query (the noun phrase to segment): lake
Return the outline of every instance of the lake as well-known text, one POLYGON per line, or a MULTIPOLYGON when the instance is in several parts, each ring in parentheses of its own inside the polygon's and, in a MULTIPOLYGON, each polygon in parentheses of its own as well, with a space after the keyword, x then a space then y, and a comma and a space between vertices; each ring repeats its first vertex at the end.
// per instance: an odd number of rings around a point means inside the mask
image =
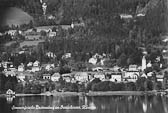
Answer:
POLYGON ((67 97, 61 96, 35 96, 19 97, 15 97, 12 102, 8 97, 8 101, 4 96, 4 98, 0 98, 0 112, 3 113, 80 113, 130 113, 168 113, 168 97, 164 96, 150 96, 145 95, 141 96, 96 96, 92 97, 80 96, 65 96, 67 97), (73 106, 71 107, 78 106, 82 106, 84 105, 89 107, 90 108, 96 108, 94 109, 54 109, 56 110, 50 109, 41 110, 37 109, 28 109, 24 110, 22 109, 12 110, 12 106, 15 107, 25 107, 25 106, 29 107, 34 106, 34 108, 37 104, 40 107, 44 106, 45 107, 60 107, 62 104, 63 108, 65 106, 73 106))

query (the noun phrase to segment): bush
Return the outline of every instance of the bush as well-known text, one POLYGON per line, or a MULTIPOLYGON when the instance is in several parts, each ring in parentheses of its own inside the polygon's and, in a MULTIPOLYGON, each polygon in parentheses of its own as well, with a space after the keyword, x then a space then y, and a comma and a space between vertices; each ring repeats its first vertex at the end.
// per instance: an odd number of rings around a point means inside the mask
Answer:
POLYGON ((125 86, 124 83, 118 83, 110 82, 109 86, 111 91, 121 91, 125 90, 125 86))
POLYGON ((86 90, 89 90, 87 91, 92 90, 92 86, 97 83, 101 82, 102 81, 98 78, 95 78, 94 80, 87 84, 86 90))
POLYGON ((136 91, 136 84, 132 82, 128 82, 127 84, 126 82, 126 90, 129 91, 136 91))
POLYGON ((103 81, 105 82, 100 82, 93 85, 92 88, 93 91, 109 91, 110 90, 109 83, 111 82, 107 81, 103 81))

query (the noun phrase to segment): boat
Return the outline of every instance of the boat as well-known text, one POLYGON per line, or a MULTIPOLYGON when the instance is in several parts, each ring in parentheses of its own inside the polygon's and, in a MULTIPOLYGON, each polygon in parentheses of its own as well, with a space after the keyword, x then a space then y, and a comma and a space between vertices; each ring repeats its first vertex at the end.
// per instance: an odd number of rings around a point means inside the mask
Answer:
POLYGON ((7 97, 11 97, 15 96, 15 92, 13 90, 9 89, 6 91, 6 95, 7 97))

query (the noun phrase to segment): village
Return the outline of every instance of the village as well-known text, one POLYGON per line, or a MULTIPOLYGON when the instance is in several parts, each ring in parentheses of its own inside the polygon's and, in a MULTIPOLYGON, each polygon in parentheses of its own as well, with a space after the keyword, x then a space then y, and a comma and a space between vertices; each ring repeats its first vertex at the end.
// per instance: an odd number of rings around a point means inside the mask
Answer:
MULTIPOLYGON (((16 77, 18 83, 23 84, 24 87, 27 83, 31 84, 35 84, 37 83, 44 87, 48 83, 49 86, 54 84, 55 83, 60 83, 61 80, 64 81, 64 85, 67 84, 77 84, 77 86, 81 85, 85 85, 82 87, 86 87, 81 91, 84 91, 87 89, 89 83, 90 83, 98 79, 102 82, 108 82, 106 81, 112 82, 116 84, 123 84, 136 83, 139 79, 144 78, 149 81, 153 82, 152 88, 148 90, 154 89, 152 90, 161 90, 166 89, 168 85, 167 72, 157 72, 152 70, 152 64, 149 62, 148 64, 145 58, 145 55, 142 59, 142 65, 140 66, 135 65, 131 65, 130 64, 128 68, 122 68, 118 66, 116 66, 109 68, 105 67, 103 63, 103 58, 102 60, 99 64, 98 66, 97 61, 98 56, 100 57, 102 56, 97 54, 95 55, 89 59, 88 63, 92 64, 94 68, 88 69, 86 66, 86 69, 82 71, 74 71, 71 69, 68 73, 64 73, 60 74, 59 67, 59 65, 51 64, 53 63, 47 64, 43 64, 37 60, 34 62, 30 62, 26 64, 21 63, 17 68, 14 67, 12 62, 3 61, 0 66, 2 71, 6 77, 16 77), (153 84, 153 83, 162 85, 158 88, 155 87, 157 86, 153 84)), ((48 87, 50 88, 45 88, 42 92, 55 90, 54 88, 48 87)), ((63 86, 58 86, 60 87, 56 90, 58 91, 66 91, 63 87, 63 86)), ((63 58, 66 57, 66 58, 71 57, 70 53, 65 54, 67 55, 62 56, 63 58)), ((80 90, 75 89, 71 91, 76 91, 78 92, 80 90)), ((145 83, 145 81, 142 82, 145 83)))
MULTIPOLYGON (((114 15, 114 20, 120 23, 122 28, 125 29, 133 22, 132 30, 128 30, 126 34, 126 38, 119 35, 112 38, 110 33, 110 38, 105 37, 100 32, 100 34, 95 30, 103 31, 103 27, 96 27, 100 22, 91 22, 94 20, 84 20, 82 17, 71 20, 71 24, 35 26, 32 20, 27 24, 21 25, 20 27, 13 25, 4 32, 0 34, 3 46, 0 62, 0 71, 4 74, 6 78, 15 77, 17 80, 15 85, 11 85, 12 83, 6 81, 6 88, 2 90, 12 89, 13 90, 21 88, 20 93, 33 93, 33 91, 22 91, 26 89, 30 90, 37 86, 39 86, 34 89, 35 93, 39 93, 56 90, 59 91, 66 91, 68 86, 74 86, 67 91, 89 91, 87 90, 99 91, 99 88, 94 88, 98 82, 104 83, 108 82, 115 83, 110 85, 120 84, 124 88, 114 89, 110 89, 112 90, 165 90, 168 86, 168 76, 167 63, 168 59, 167 54, 167 42, 168 37, 164 36, 154 37, 150 34, 147 34, 145 30, 139 26, 136 22, 141 22, 143 17, 145 17, 150 5, 152 9, 157 3, 149 2, 144 8, 140 3, 136 9, 135 14, 129 13, 121 13, 114 15), (147 37, 152 37, 152 39, 148 41, 147 37), (119 36, 123 40, 118 40, 119 36), (152 42, 153 46, 149 46, 152 42), (136 88, 140 86, 144 88, 136 88)), ((40 1, 42 6, 43 14, 43 19, 48 22, 49 22, 56 18, 55 16, 46 14, 47 3, 40 1)))

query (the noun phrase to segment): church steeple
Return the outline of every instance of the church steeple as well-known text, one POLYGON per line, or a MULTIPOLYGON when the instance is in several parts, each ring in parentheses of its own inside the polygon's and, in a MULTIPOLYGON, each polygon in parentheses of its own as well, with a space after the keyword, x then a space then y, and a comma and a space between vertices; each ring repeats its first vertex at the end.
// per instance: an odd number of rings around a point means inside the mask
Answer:
POLYGON ((145 56, 143 56, 142 61, 142 70, 143 72, 146 68, 146 64, 147 66, 146 61, 146 60, 145 56))

